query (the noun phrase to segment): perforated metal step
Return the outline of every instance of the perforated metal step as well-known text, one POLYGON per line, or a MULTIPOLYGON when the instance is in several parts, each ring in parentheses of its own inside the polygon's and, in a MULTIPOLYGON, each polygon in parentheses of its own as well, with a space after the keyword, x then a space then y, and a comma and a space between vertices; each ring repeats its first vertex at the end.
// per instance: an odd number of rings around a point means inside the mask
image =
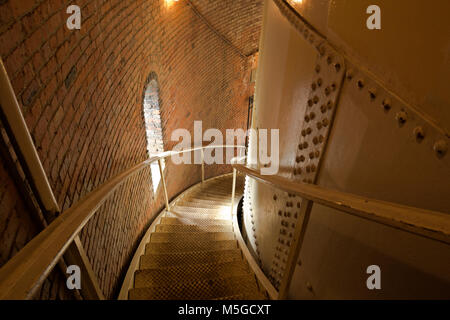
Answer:
MULTIPOLYGON (((188 197, 187 195, 185 199, 190 199, 209 200, 215 200, 227 202, 231 201, 231 196, 230 194, 224 195, 210 194, 206 194, 203 192, 198 192, 194 193, 191 193, 188 197)), ((235 197, 235 198, 239 198, 240 196, 238 192, 237 194, 235 197)))
POLYGON ((236 261, 223 263, 195 264, 179 266, 168 267, 161 269, 152 269, 140 270, 135 273, 135 288, 154 287, 168 286, 198 281, 236 276, 251 275, 247 264, 242 260, 240 261, 236 261))
POLYGON ((129 298, 135 300, 151 299, 160 300, 194 300, 215 299, 225 297, 235 296, 240 294, 249 296, 254 295, 260 291, 253 275, 248 275, 246 276, 239 276, 233 277, 199 281, 195 281, 188 283, 181 283, 168 286, 144 288, 138 288, 130 290, 129 298))
POLYGON ((151 234, 150 242, 155 243, 166 243, 192 241, 212 241, 231 240, 236 239, 233 232, 180 232, 173 233, 166 232, 162 233, 160 232, 156 232, 151 234))
POLYGON ((233 232, 233 229, 231 225, 199 225, 191 224, 193 225, 173 224, 160 224, 156 226, 156 232, 233 232))
POLYGON ((230 220, 231 222, 231 213, 229 212, 212 212, 205 209, 190 210, 180 209, 176 207, 170 209, 171 211, 166 213, 166 217, 180 218, 203 219, 211 219, 230 220))
POLYGON ((222 241, 187 241, 181 242, 159 243, 148 243, 145 249, 145 253, 154 253, 177 252, 183 252, 204 251, 227 250, 234 249, 238 248, 237 240, 224 240, 222 241))
POLYGON ((242 252, 238 249, 231 249, 233 250, 204 251, 173 253, 147 254, 141 256, 140 263, 140 269, 163 268, 173 266, 194 264, 213 263, 222 263, 242 260, 242 252))
MULTIPOLYGON (((145 253, 140 257, 139 269, 135 273, 134 289, 129 291, 129 299, 252 299, 267 299, 266 295, 260 291, 255 277, 244 259, 233 231, 230 208, 230 198, 232 182, 231 177, 227 176, 207 182, 199 188, 195 188, 182 196, 161 219, 145 248, 145 253)), ((243 186, 241 179, 237 186, 236 201, 242 193, 243 186)))
POLYGON ((197 206, 193 203, 185 202, 178 204, 170 209, 170 211, 183 212, 190 212, 199 213, 199 212, 208 214, 209 213, 225 213, 230 214, 230 206, 226 206, 208 205, 197 206))
POLYGON ((231 202, 231 196, 228 200, 207 199, 189 198, 191 197, 184 199, 183 199, 176 204, 182 206, 188 205, 186 206, 196 206, 203 207, 205 204, 208 208, 211 206, 218 207, 216 206, 223 207, 229 207, 231 202))
POLYGON ((231 220, 223 219, 206 219, 202 217, 203 218, 191 218, 179 215, 173 215, 169 217, 165 217, 161 218, 161 223, 163 224, 178 225, 191 225, 193 224, 197 226, 218 225, 232 225, 232 221, 231 220))

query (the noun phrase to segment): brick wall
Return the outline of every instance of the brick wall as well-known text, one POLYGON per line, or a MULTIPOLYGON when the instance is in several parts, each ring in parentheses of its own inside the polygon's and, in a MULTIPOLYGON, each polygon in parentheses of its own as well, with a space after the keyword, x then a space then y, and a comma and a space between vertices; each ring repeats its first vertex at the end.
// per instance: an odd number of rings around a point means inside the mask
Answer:
MULTIPOLYGON (((79 0, 75 3, 81 7, 82 20, 81 29, 72 31, 66 29, 66 7, 73 2, 32 0, 16 1, 0 1, 0 52, 59 205, 66 209, 110 178, 147 157, 145 130, 142 108, 142 98, 148 76, 153 72, 157 75, 160 88, 161 114, 165 150, 170 150, 174 144, 169 141, 172 130, 182 127, 192 130, 194 120, 203 120, 204 129, 212 127, 222 129, 246 126, 248 97, 252 93, 249 79, 259 34, 262 0, 254 1, 178 1, 169 6, 164 1, 124 0, 96 1, 79 0)), ((81 238, 105 294, 110 298, 115 297, 128 264, 141 236, 162 204, 160 195, 152 194, 150 169, 130 179, 103 207, 81 233, 81 238)), ((166 173, 170 197, 174 196, 200 179, 199 166, 175 166, 168 163, 166 173)), ((21 198, 8 186, 6 170, 0 171, 2 191, 0 226, 12 215, 19 216, 16 212, 21 198)), ((20 233, 26 233, 26 240, 15 244, 18 250, 32 235, 27 221, 20 223, 20 233)), ((207 176, 213 176, 230 168, 207 168, 207 176)), ((5 237, 10 242, 18 241, 8 233, 5 237)))

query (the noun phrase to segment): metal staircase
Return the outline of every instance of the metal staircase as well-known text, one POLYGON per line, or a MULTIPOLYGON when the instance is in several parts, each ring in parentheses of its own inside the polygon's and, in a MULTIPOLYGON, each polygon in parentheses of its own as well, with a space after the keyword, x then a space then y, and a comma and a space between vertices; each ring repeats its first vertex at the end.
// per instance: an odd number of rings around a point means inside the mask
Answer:
MULTIPOLYGON (((228 175, 207 181, 188 190, 170 204, 170 212, 165 212, 151 234, 145 246, 144 254, 140 255, 138 269, 134 271, 134 284, 128 295, 128 299, 250 299, 254 300, 267 299, 265 290, 261 289, 255 276, 249 267, 239 247, 234 231, 233 221, 230 212, 230 199, 232 187, 232 175, 228 175)), ((235 199, 238 200, 243 192, 244 180, 241 176, 237 181, 235 199)))

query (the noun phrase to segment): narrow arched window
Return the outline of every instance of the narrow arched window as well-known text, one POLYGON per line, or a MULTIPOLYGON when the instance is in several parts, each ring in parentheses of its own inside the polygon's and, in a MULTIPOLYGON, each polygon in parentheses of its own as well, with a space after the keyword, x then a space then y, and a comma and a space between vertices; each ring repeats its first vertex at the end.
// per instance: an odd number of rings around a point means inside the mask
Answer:
MULTIPOLYGON (((160 112, 159 87, 158 81, 155 73, 151 73, 147 80, 147 84, 145 88, 143 102, 143 108, 147 140, 147 149, 150 157, 160 152, 164 151, 161 119, 160 112)), ((151 172, 154 192, 156 193, 158 187, 161 179, 158 163, 155 162, 151 164, 151 172)), ((164 169, 164 161, 161 162, 164 169)))

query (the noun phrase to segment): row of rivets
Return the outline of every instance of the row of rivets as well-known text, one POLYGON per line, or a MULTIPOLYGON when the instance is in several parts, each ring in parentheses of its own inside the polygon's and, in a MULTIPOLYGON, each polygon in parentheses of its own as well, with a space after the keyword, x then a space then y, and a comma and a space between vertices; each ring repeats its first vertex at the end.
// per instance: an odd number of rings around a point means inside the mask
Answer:
MULTIPOLYGON (((445 156, 448 150, 448 143, 442 139, 437 141, 433 145, 433 150, 438 158, 441 158, 445 156)), ((401 110, 395 113, 395 119, 397 123, 400 128, 404 126, 407 122, 409 117, 407 112, 405 109, 401 109, 401 110)), ((413 135, 417 143, 421 143, 426 137, 425 130, 421 125, 414 127, 413 131, 413 135)), ((390 98, 384 98, 381 103, 381 106, 385 112, 389 112, 392 108, 392 103, 390 98)), ((372 87, 367 90, 369 98, 372 102, 376 100, 378 96, 378 92, 377 88, 372 87)), ((361 90, 365 87, 365 79, 358 79, 356 82, 357 87, 361 90)), ((346 78, 350 81, 354 78, 354 73, 355 73, 353 69, 349 69, 346 74, 346 78)))

